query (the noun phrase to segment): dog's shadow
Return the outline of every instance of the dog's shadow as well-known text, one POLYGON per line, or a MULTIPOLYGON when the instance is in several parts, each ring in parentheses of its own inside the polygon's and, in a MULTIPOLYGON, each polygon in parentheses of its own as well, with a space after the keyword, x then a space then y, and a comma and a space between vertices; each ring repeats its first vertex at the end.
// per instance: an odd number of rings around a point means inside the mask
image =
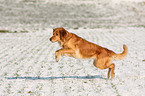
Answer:
POLYGON ((104 79, 106 78, 102 78, 102 77, 98 75, 91 76, 87 75, 89 76, 66 76, 54 77, 56 76, 48 77, 38 77, 40 76, 36 77, 27 77, 29 76, 22 77, 4 77, 7 79, 11 80, 18 79, 22 79, 35 80, 48 80, 61 79, 94 79, 99 78, 100 79, 104 79))

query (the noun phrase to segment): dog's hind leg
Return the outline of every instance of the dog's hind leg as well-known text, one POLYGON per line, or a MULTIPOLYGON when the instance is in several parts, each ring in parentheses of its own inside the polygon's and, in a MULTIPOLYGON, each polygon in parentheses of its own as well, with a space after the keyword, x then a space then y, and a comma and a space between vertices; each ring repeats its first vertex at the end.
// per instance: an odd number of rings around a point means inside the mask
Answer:
POLYGON ((108 74, 108 80, 110 77, 111 67, 110 69, 109 67, 108 74))
POLYGON ((108 74, 111 68, 112 71, 111 74, 112 80, 115 76, 115 71, 114 73, 115 69, 115 64, 113 62, 109 67, 109 69, 108 74))
POLYGON ((114 73, 115 69, 115 64, 113 63, 107 68, 109 68, 108 73, 108 80, 110 77, 110 72, 111 74, 112 80, 115 76, 115 71, 114 73))
POLYGON ((111 77, 114 78, 115 74, 114 72, 115 68, 115 64, 113 62, 112 64, 113 58, 105 57, 101 56, 97 58, 97 61, 95 58, 93 65, 94 63, 94 66, 100 69, 105 69, 109 68, 108 73, 108 79, 110 77, 110 73, 111 73, 111 77))

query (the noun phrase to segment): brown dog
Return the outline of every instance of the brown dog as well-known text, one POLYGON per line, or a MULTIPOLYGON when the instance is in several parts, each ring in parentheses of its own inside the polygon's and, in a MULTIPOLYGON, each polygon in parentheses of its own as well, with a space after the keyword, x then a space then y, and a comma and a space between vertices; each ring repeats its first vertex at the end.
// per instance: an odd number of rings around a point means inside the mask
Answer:
POLYGON ((53 29, 53 35, 50 39, 50 41, 54 42, 58 41, 62 47, 62 49, 56 51, 55 55, 56 57, 56 61, 60 61, 59 60, 61 57, 61 55, 67 55, 76 58, 82 59, 93 58, 94 60, 94 66, 98 67, 100 69, 105 69, 109 68, 108 75, 108 79, 110 76, 110 71, 111 73, 111 77, 114 78, 115 74, 114 72, 115 68, 115 64, 111 62, 113 62, 113 60, 120 60, 126 57, 128 52, 128 49, 126 45, 123 45, 124 51, 122 53, 118 54, 112 51, 90 42, 76 35, 77 34, 70 33, 66 30, 63 28, 55 28, 57 29, 53 29), (112 73, 111 71, 112 69, 112 73))

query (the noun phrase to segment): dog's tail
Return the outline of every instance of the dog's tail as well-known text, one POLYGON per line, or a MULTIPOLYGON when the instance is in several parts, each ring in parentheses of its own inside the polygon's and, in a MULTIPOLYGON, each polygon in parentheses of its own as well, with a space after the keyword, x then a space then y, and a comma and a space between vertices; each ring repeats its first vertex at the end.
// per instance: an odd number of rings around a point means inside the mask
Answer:
POLYGON ((114 60, 120 60, 124 59, 127 55, 128 51, 128 47, 125 45, 123 45, 123 47, 124 51, 122 53, 118 54, 114 54, 114 60))

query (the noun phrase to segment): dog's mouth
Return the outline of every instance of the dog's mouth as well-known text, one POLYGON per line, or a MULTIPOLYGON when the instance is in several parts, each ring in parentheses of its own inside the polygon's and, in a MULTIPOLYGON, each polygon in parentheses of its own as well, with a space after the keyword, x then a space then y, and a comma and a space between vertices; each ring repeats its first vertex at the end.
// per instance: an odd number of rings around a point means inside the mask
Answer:
POLYGON ((54 43, 54 41, 49 41, 52 43, 54 43))

